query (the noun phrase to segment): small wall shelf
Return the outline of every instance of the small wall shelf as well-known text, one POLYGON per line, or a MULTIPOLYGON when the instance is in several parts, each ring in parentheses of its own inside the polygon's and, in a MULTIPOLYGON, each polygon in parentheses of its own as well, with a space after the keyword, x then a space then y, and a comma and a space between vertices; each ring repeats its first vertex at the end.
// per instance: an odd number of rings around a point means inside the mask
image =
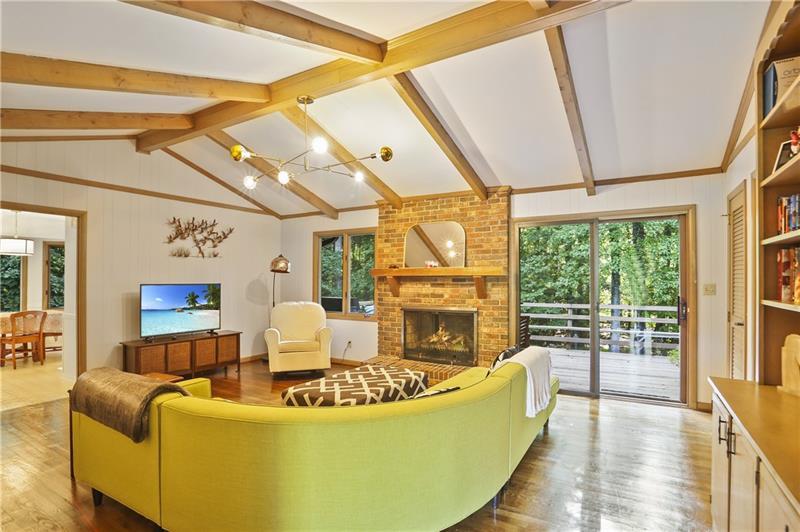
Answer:
POLYGON ((781 234, 762 240, 762 246, 777 245, 787 245, 796 243, 800 243, 800 229, 786 233, 781 234))
POLYGON ((386 278, 393 296, 399 297, 400 279, 405 278, 443 277, 448 278, 472 278, 475 286, 477 298, 482 299, 487 298, 486 283, 486 277, 507 277, 507 271, 501 267, 478 267, 447 267, 425 268, 376 268, 370 271, 374 278, 386 278))
POLYGON ((762 300, 762 305, 774 308, 800 313, 800 305, 789 303, 785 303, 777 301, 771 300, 762 300))

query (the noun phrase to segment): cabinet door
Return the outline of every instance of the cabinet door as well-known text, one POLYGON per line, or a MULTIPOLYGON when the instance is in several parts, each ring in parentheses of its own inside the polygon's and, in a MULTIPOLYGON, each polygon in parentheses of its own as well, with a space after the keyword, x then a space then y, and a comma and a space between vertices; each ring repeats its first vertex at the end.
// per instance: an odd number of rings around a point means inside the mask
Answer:
POLYGON ((176 372, 189 371, 191 368, 191 342, 186 341, 167 345, 167 370, 169 373, 176 372))
POLYGON ((217 360, 217 338, 209 338, 207 339, 203 339, 195 340, 195 366, 200 367, 212 365, 216 364, 217 360))
POLYGON ((800 516, 794 510, 769 471, 760 463, 759 512, 759 532, 800 532, 800 516))
POLYGON ((757 455, 737 424, 733 422, 730 436, 730 497, 729 530, 734 531, 743 531, 756 530, 757 523, 756 512, 757 495, 756 474, 758 463, 757 455))
POLYGON ((719 402, 715 395, 712 402, 712 420, 713 424, 712 435, 712 466, 711 489, 711 505, 713 529, 717 532, 726 532, 728 528, 729 486, 729 462, 727 450, 728 429, 730 425, 730 417, 726 409, 719 402))
POLYGON ((234 335, 228 336, 220 336, 218 340, 218 362, 236 361, 238 349, 237 347, 238 341, 238 336, 234 335))
POLYGON ((165 361, 165 345, 160 345, 148 346, 139 348, 139 373, 144 374, 153 372, 164 373, 166 368, 165 361))

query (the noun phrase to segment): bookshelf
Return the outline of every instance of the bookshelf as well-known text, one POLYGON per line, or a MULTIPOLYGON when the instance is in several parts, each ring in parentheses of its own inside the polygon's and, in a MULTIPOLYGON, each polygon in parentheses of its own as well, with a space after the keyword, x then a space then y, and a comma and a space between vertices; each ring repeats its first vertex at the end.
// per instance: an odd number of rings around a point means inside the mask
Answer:
POLYGON ((781 249, 800 247, 800 230, 780 234, 778 227, 778 197, 800 194, 800 156, 793 158, 777 170, 773 171, 780 144, 788 140, 791 129, 800 126, 800 78, 796 79, 765 118, 763 111, 763 72, 775 60, 800 55, 800 9, 792 8, 782 12, 783 24, 776 25, 774 36, 762 57, 758 57, 755 63, 756 97, 758 123, 756 139, 757 145, 757 176, 759 183, 758 213, 760 232, 759 260, 760 276, 758 299, 761 303, 759 315, 759 354, 758 373, 760 383, 773 385, 781 383, 781 348, 787 335, 793 333, 800 334, 800 305, 780 301, 778 254, 781 249))

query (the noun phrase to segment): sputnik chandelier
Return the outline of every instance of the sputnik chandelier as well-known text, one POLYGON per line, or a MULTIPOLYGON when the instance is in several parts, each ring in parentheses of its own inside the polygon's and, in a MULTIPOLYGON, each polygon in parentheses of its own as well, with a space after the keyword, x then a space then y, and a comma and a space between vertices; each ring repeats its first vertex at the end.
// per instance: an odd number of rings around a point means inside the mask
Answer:
MULTIPOLYGON (((387 146, 381 147, 378 153, 373 153, 367 156, 324 166, 314 166, 309 159, 309 153, 321 154, 328 153, 328 140, 321 136, 314 137, 309 144, 308 133, 308 118, 307 107, 314 102, 314 98, 307 95, 297 97, 297 102, 302 105, 304 116, 304 138, 305 150, 288 160, 254 153, 239 144, 230 147, 230 155, 236 161, 244 161, 251 158, 257 158, 272 163, 276 163, 276 175, 274 176, 281 185, 287 185, 293 178, 316 171, 324 171, 350 177, 359 183, 365 179, 362 171, 358 170, 352 173, 337 168, 342 167, 347 169, 348 165, 360 161, 379 158, 386 163, 393 158, 393 150, 387 146)), ((247 189, 252 190, 256 188, 259 180, 267 174, 263 173, 259 175, 246 175, 243 180, 243 186, 247 189)))

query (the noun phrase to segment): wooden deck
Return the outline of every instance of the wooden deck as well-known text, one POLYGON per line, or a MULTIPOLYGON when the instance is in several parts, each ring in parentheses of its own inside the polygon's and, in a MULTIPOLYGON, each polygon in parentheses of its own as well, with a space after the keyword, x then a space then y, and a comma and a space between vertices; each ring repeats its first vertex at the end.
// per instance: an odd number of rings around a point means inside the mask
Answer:
MULTIPOLYGON (((602 352, 600 356, 600 392, 630 395, 653 399, 676 401, 680 401, 680 367, 664 356, 640 355, 621 353, 602 352)), ((590 368, 589 350, 573 350, 550 348, 554 374, 560 378, 562 390, 589 392, 590 368)))

